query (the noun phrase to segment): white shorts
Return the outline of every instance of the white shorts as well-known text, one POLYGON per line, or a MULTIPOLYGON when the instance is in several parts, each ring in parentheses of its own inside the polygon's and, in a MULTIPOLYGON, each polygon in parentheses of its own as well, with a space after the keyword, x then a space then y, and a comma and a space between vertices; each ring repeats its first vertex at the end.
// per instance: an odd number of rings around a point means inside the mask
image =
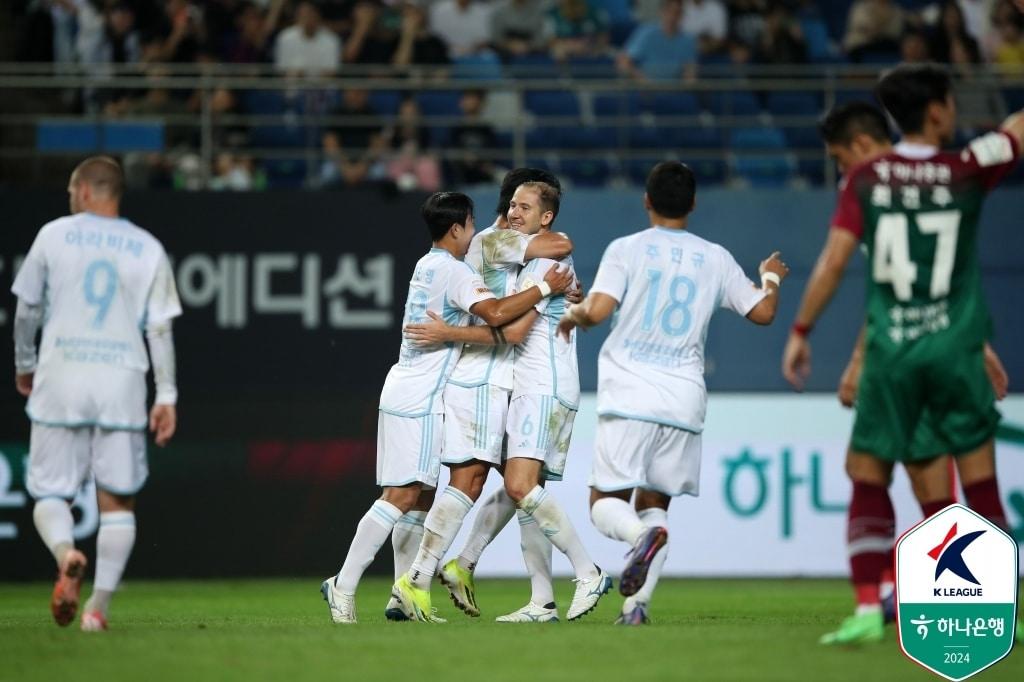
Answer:
POLYGON ((510 403, 508 419, 508 458, 528 458, 544 462, 543 473, 545 480, 562 480, 568 453, 576 410, 567 407, 551 395, 528 394, 514 397, 510 403))
POLYGON ((510 391, 488 384, 470 388, 447 383, 444 390, 445 413, 444 418, 444 440, 440 462, 447 464, 456 464, 476 460, 498 466, 502 463, 502 452, 509 406, 510 391))
POLYGON ((377 457, 377 484, 382 487, 399 487, 418 482, 429 488, 436 487, 439 474, 442 439, 443 414, 432 414, 421 417, 403 417, 379 411, 377 457))
POLYGON ((148 476, 148 465, 146 455, 146 436, 144 431, 110 430, 92 426, 70 427, 51 426, 33 422, 31 428, 29 461, 26 476, 26 489, 34 498, 53 497, 72 499, 92 473, 97 487, 117 495, 134 495, 142 488, 148 476))
POLYGON ((699 483, 701 452, 701 435, 678 428, 656 423, 610 416, 600 416, 598 423, 595 452, 589 485, 600 492, 612 492, 636 488, 644 488, 672 496, 687 494, 697 496, 699 492, 699 483))

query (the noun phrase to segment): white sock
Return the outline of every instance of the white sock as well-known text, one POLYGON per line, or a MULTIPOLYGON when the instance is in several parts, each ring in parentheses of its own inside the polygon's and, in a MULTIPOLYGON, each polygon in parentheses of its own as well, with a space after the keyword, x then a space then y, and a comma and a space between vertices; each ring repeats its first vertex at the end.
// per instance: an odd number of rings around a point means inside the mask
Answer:
POLYGON ((464 569, 473 572, 483 552, 499 533, 509 522, 516 511, 516 505, 502 487, 491 495, 480 504, 468 539, 458 558, 459 565, 464 569))
POLYGON ((84 607, 86 611, 99 611, 106 615, 112 595, 117 589, 134 545, 136 536, 136 525, 134 512, 128 511, 117 511, 115 512, 101 512, 99 518, 99 530, 97 538, 97 554, 95 576, 92 595, 84 607))
POLYGON ((343 593, 354 594, 362 574, 372 561, 402 515, 401 510, 384 500, 377 500, 359 522, 344 563, 334 582, 336 587, 343 593))
POLYGON ((396 580, 402 576, 409 568, 419 548, 424 532, 424 520, 427 515, 426 511, 410 511, 401 517, 395 526, 391 536, 394 553, 394 572, 396 580))
POLYGON ((597 500, 591 507, 591 519, 597 530, 607 537, 624 542, 632 546, 648 531, 648 527, 642 520, 629 502, 615 497, 604 497, 597 500))
POLYGON ((408 574, 413 585, 422 589, 428 589, 437 569, 438 564, 449 548, 461 528, 463 520, 474 504, 467 495, 455 488, 448 486, 441 494, 427 515, 424 525, 424 534, 417 554, 409 569, 408 574))
POLYGON ((531 600, 534 604, 545 606, 554 602, 554 595, 552 581, 552 544, 545 536, 534 518, 522 510, 516 510, 521 532, 521 547, 526 568, 531 581, 531 600))
POLYGON ((537 484, 520 502, 518 507, 535 519, 543 533, 553 545, 566 555, 573 567, 577 578, 589 579, 598 576, 597 568, 582 545, 572 524, 553 496, 549 495, 545 489, 537 484))
MULTIPOLYGON (((649 604, 658 581, 665 561, 668 555, 668 542, 656 555, 650 565, 645 583, 635 595, 626 599, 623 608, 623 612, 628 612, 639 602, 649 604)), ((647 528, 654 527, 667 527, 667 511, 659 508, 649 508, 641 511, 637 514, 647 528)))
POLYGON ((53 555, 59 568, 67 552, 74 547, 73 532, 74 521, 70 507, 66 501, 57 498, 50 497, 40 499, 35 503, 33 511, 33 518, 37 531, 45 545, 53 555))

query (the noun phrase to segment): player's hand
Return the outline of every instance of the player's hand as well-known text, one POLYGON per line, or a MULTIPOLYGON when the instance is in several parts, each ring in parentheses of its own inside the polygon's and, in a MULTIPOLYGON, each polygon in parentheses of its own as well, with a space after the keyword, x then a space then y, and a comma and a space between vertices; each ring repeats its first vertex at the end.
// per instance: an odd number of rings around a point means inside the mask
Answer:
POLYGON ((583 288, 583 283, 578 279, 576 279, 574 287, 565 292, 565 297, 567 302, 571 304, 576 304, 581 303, 584 297, 583 288))
POLYGON ((1007 396, 1008 392, 1009 380, 1008 375, 1000 359, 991 346, 986 343, 984 349, 984 359, 985 369, 996 396, 997 400, 1002 400, 1007 396))
POLYGON ((862 367, 861 361, 858 357, 854 356, 850 360, 841 377, 838 389, 838 397, 840 402, 844 407, 853 408, 856 399, 862 367))
POLYGON ((569 267, 562 268, 556 263, 551 266, 544 277, 544 281, 547 282, 551 289, 552 295, 556 295, 566 292, 573 284, 575 279, 569 267))
POLYGON ((34 373, 26 373, 22 374, 16 374, 15 382, 18 393, 25 397, 29 397, 33 389, 34 373))
POLYGON ((446 324, 441 316, 434 312, 428 310, 429 321, 408 324, 403 329, 404 336, 413 346, 422 347, 442 344, 450 341, 449 334, 450 327, 446 324))
POLYGON ((566 342, 570 341, 572 330, 577 327, 577 323, 569 310, 560 320, 557 328, 556 333, 564 338, 566 342))
POLYGON ((811 371, 811 347, 807 338, 798 334, 791 333, 785 347, 782 362, 782 374, 795 390, 802 391, 811 371))
POLYGON ((176 407, 173 405, 161 404, 155 404, 150 413, 149 428, 154 435, 156 444, 161 447, 165 446, 175 434, 177 421, 176 414, 176 407))
POLYGON ((767 272, 772 272, 779 276, 781 282, 789 274, 789 268, 781 259, 781 253, 775 250, 768 258, 761 262, 758 273, 763 274, 767 272))

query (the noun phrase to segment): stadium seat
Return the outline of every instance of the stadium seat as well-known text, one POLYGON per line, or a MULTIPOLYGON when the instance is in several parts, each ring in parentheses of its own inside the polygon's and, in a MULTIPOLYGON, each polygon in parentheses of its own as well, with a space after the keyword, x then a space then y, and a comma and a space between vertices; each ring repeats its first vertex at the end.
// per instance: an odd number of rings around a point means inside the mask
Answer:
POLYGON ((280 90, 250 90, 242 92, 241 105, 246 113, 261 115, 271 115, 282 114, 289 109, 289 102, 280 90))
POLYGON ((373 110, 382 115, 393 116, 397 114, 403 97, 401 93, 397 91, 385 90, 369 90, 369 105, 373 110))
POLYGON ((501 61, 494 52, 484 52, 476 54, 462 56, 454 58, 451 74, 452 78, 461 79, 494 80, 500 80, 503 76, 501 61))
POLYGON ((631 92, 612 94, 598 94, 593 97, 592 104, 594 116, 599 119, 603 118, 632 117, 641 114, 641 99, 638 93, 631 92))
POLYGON ((806 17, 799 20, 807 48, 807 56, 809 61, 813 63, 826 63, 836 61, 838 56, 832 45, 827 26, 823 19, 812 17, 806 17))
POLYGON ((704 100, 704 107, 715 115, 738 116, 750 116, 759 115, 761 111, 761 106, 755 94, 751 92, 737 91, 735 92, 713 92, 705 93, 704 100))
POLYGON ((459 104, 461 93, 454 91, 431 90, 419 92, 416 97, 422 116, 461 116, 461 110, 459 104))
POLYGON ((786 144, 782 131, 775 128, 741 128, 731 131, 730 144, 733 154, 732 163, 734 175, 744 179, 756 186, 776 186, 784 184, 790 177, 795 165, 791 157, 785 153, 786 144), (778 152, 773 154, 765 154, 765 152, 778 152))
POLYGON ((518 79, 549 79, 557 76, 557 65, 552 56, 546 53, 533 53, 514 57, 508 62, 507 69, 509 76, 518 79))
POLYGON ((673 128, 670 136, 671 144, 682 149, 713 149, 717 150, 723 148, 723 139, 719 129, 711 126, 678 126, 673 128))
POLYGON ((110 121, 102 123, 101 129, 102 151, 116 153, 134 151, 147 151, 156 152, 164 150, 165 130, 163 121, 110 121))
POLYGON ((579 102, 574 92, 562 91, 530 91, 525 94, 524 101, 525 108, 537 116, 579 117, 581 112, 579 102))
POLYGON ((159 120, 137 121, 105 121, 101 123, 54 119, 44 119, 36 125, 36 149, 41 152, 58 153, 78 152, 85 153, 100 151, 115 153, 134 151, 160 151, 164 150, 165 132, 164 123, 159 120))
POLYGON ((678 92, 663 92, 654 94, 650 102, 650 110, 657 116, 696 116, 701 112, 697 98, 692 93, 678 92))
POLYGON ((612 174, 611 165, 607 159, 562 157, 559 165, 561 173, 568 177, 574 184, 586 187, 600 187, 604 185, 612 174))
POLYGON ((94 122, 74 120, 48 119, 43 119, 36 124, 36 151, 47 153, 80 152, 86 153, 95 151, 100 148, 100 129, 94 122))
POLYGON ((873 93, 869 90, 837 89, 835 95, 835 100, 836 104, 843 104, 856 101, 877 104, 873 93))
POLYGON ((821 100, 817 95, 809 92, 788 92, 776 91, 768 94, 766 102, 768 111, 774 115, 783 116, 797 116, 801 115, 818 116, 822 108, 821 100))
POLYGON ((263 164, 266 171, 268 187, 278 189, 298 189, 304 186, 307 175, 307 161, 302 158, 290 158, 286 159, 274 159, 266 160, 263 164))
POLYGON ((568 59, 566 63, 566 67, 570 76, 577 79, 610 79, 616 76, 615 60, 607 56, 575 56, 568 59))
POLYGON ((300 148, 308 146, 320 147, 320 136, 316 129, 299 125, 266 125, 264 126, 253 126, 250 131, 249 138, 250 145, 257 148, 271 149, 276 148, 300 148))

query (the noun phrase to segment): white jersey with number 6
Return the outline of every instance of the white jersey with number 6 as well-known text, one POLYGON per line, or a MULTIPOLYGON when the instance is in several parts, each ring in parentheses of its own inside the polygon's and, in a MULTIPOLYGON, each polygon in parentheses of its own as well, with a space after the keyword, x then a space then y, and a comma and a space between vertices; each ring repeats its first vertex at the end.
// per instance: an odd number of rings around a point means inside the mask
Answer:
POLYGON ((81 213, 51 221, 40 230, 12 286, 12 292, 25 303, 45 307, 39 361, 26 411, 33 422, 54 426, 97 426, 108 429, 144 429, 147 423, 145 374, 149 366, 143 334, 146 325, 161 324, 181 314, 181 308, 170 265, 161 243, 149 233, 127 220, 81 213))
POLYGON ((607 294, 619 302, 612 329, 599 355, 598 415, 615 416, 668 425, 698 433, 702 432, 706 406, 706 391, 704 381, 704 346, 710 318, 719 306, 745 316, 765 295, 753 284, 726 249, 683 230, 654 227, 611 242, 603 256, 591 292, 607 294))

